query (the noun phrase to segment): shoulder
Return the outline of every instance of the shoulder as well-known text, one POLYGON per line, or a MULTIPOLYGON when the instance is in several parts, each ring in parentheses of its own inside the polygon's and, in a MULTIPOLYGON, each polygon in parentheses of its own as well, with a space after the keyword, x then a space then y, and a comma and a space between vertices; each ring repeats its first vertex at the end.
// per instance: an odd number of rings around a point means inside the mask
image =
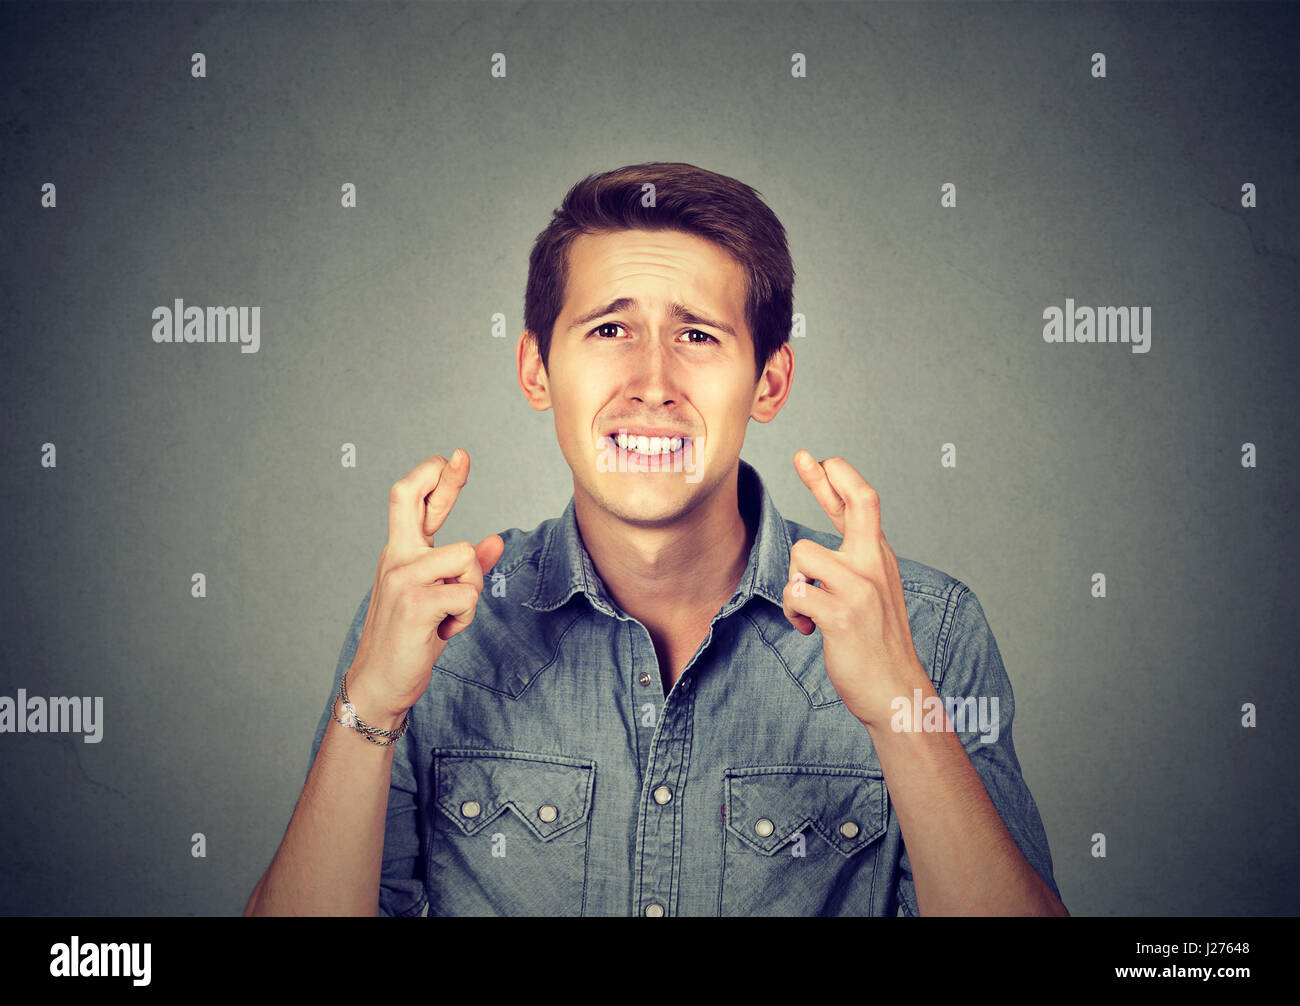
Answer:
MULTIPOLYGON (((914 647, 928 674, 936 684, 943 680, 956 651, 974 642, 988 641, 991 634, 975 594, 966 583, 945 571, 899 554, 898 567, 914 647)), ((817 530, 786 519, 786 525, 791 543, 805 537, 829 549, 839 549, 843 539, 838 533, 817 530)))

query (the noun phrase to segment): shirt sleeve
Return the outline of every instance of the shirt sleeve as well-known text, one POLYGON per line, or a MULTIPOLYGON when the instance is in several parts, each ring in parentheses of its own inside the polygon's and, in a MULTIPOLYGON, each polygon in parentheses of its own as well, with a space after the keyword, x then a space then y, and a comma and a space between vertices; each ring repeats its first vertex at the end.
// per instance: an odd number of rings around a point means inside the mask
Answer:
MULTIPOLYGON (((966 723, 958 726, 958 735, 997 812, 1022 854, 1056 896, 1060 896, 1054 878, 1050 849, 1038 808, 1022 775, 1012 738, 1014 703, 1012 687, 994 637, 978 598, 966 587, 956 601, 948 658, 935 689, 948 707, 950 699, 975 699, 974 704, 965 703, 966 723)), ((905 850, 900 859, 899 901, 902 912, 910 917, 920 915, 910 863, 905 850)))
MULTIPOLYGON (((420 916, 425 907, 427 898, 424 880, 424 865, 417 825, 417 795, 412 759, 415 748, 415 731, 413 723, 403 737, 396 740, 389 791, 378 907, 381 916, 420 916)), ((355 614, 341 650, 328 697, 314 736, 307 771, 308 777, 328 726, 332 720, 332 709, 342 679, 355 657, 370 600, 371 589, 367 590, 355 614)), ((368 743, 363 737, 351 738, 357 743, 368 743)))

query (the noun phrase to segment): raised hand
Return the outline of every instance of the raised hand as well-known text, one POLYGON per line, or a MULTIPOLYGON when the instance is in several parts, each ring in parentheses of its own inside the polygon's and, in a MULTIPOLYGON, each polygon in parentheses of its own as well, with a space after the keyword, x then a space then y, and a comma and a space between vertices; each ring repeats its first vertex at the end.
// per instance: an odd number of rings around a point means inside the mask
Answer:
POLYGON ((348 686, 361 716, 369 722, 398 720, 418 700, 430 684, 432 669, 449 640, 472 622, 485 575, 500 558, 505 544, 498 534, 490 535, 474 546, 467 541, 435 546, 434 537, 448 517, 469 474, 469 455, 459 448, 449 461, 438 454, 422 463, 391 487, 388 540, 381 555, 358 648, 349 671, 348 686))
POLYGON ((920 679, 929 680, 913 645, 896 555, 882 534, 878 494, 846 460, 835 456, 819 464, 807 450, 799 450, 794 457, 795 469, 844 539, 835 552, 804 538, 791 547, 790 578, 783 592, 783 609, 788 620, 805 636, 820 628, 828 677, 845 704, 861 722, 872 727, 889 722, 892 700, 899 695, 910 696, 920 679))

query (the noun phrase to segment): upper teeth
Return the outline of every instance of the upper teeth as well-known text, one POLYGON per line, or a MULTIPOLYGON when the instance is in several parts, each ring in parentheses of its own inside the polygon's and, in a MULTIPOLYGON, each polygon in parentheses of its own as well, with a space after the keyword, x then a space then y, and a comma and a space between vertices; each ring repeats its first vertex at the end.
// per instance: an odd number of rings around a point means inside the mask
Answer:
POLYGON ((675 452, 681 448, 683 441, 682 437, 661 437, 631 436, 620 432, 615 434, 614 439, 620 448, 644 454, 653 454, 675 452))

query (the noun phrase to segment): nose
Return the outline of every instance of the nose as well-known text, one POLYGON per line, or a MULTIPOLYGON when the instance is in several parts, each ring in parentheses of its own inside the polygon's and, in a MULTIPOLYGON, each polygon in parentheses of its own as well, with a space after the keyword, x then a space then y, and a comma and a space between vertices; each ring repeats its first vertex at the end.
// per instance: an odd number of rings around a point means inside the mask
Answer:
POLYGON ((656 337, 644 339, 631 355, 631 364, 627 379, 626 393, 630 399, 652 406, 674 404, 680 393, 677 387, 675 360, 670 350, 664 346, 660 338, 656 337))

